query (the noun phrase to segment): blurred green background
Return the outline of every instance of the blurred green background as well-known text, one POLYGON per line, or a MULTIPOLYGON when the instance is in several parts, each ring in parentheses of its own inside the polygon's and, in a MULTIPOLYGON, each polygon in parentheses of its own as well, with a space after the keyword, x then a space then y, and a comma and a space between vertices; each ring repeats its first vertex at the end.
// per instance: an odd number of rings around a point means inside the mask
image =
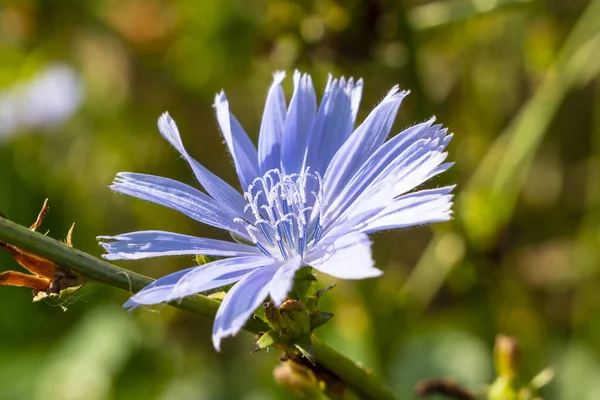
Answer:
MULTIPOLYGON (((195 185, 193 175, 179 155, 157 133, 156 118, 167 109, 177 121, 189 152, 207 167, 233 184, 238 181, 220 136, 211 105, 215 92, 225 89, 235 114, 255 141, 272 71, 298 68, 312 74, 318 93, 322 93, 328 73, 365 78, 360 121, 396 82, 413 93, 404 101, 393 133, 435 114, 456 135, 448 151, 457 165, 427 186, 458 183, 454 222, 374 235, 374 256, 385 277, 358 282, 342 281, 326 296, 321 307, 337 315, 318 332, 331 346, 383 376, 403 399, 413 398, 412 387, 420 380, 447 375, 478 391, 494 379, 492 348, 497 333, 513 334, 521 343, 523 376, 526 380, 550 364, 558 376, 543 392, 544 399, 600 399, 600 64, 600 0, 582 0, 320 1, 164 0, 0 1, 0 209, 12 220, 29 226, 47 197, 52 208, 41 230, 61 240, 75 221, 74 246, 97 256, 102 253, 94 237, 146 229, 158 229, 225 239, 226 235, 165 208, 113 193, 107 188, 117 171, 159 174, 195 185)), ((28 288, 0 287, 0 400, 13 399, 242 399, 246 400, 287 398, 290 394, 272 381, 277 352, 250 354, 254 339, 246 332, 224 342, 221 354, 214 351, 210 339, 212 320, 167 307, 128 313, 120 308, 129 293, 91 283, 66 300, 32 303, 28 288)), ((154 277, 194 265, 191 257, 119 263, 124 267, 154 277)), ((20 269, 8 254, 0 254, 0 270, 20 269)))

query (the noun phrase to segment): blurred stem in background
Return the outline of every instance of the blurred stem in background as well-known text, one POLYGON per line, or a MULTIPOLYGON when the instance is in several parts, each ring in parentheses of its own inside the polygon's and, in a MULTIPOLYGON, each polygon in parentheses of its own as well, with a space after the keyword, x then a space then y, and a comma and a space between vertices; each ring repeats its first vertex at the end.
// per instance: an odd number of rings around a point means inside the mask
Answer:
POLYGON ((517 198, 542 140, 553 118, 566 95, 575 86, 584 84, 600 73, 600 32, 597 25, 600 20, 600 0, 595 0, 590 3, 565 41, 552 66, 533 95, 499 137, 487 153, 478 168, 456 198, 456 216, 464 230, 466 239, 453 232, 440 233, 430 244, 400 293, 399 300, 414 303, 413 312, 425 309, 439 289, 453 266, 460 262, 464 254, 466 240, 477 248, 485 248, 511 218, 517 198))
POLYGON ((476 0, 468 1, 457 0, 459 1, 442 1, 434 2, 411 8, 408 14, 408 19, 411 25, 414 30, 423 31, 430 29, 438 28, 445 25, 462 21, 469 19, 478 15, 494 12, 503 7, 516 5, 534 2, 531 0, 510 0, 478 1, 476 0))
MULTIPOLYGON (((0 241, 16 246, 24 250, 45 258, 57 264, 98 282, 130 291, 136 292, 152 282, 150 278, 115 266, 39 233, 33 231, 5 219, 0 219, 0 241)), ((336 376, 348 387, 365 399, 382 400, 395 400, 395 396, 378 377, 371 372, 364 369, 343 355, 337 352, 313 335, 313 344, 315 356, 317 363, 336 376)), ((210 318, 214 318, 220 303, 213 299, 200 295, 196 295, 171 304, 177 307, 203 315, 210 318)), ((254 333, 268 330, 267 326, 258 319, 250 318, 244 329, 254 333)))

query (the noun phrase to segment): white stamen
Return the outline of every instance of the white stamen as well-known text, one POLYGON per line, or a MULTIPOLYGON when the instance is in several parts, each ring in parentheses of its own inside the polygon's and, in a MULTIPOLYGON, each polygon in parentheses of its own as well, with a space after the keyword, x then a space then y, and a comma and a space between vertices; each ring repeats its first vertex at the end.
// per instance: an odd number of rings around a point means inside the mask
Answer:
POLYGON ((264 254, 287 259, 296 255, 303 256, 307 248, 313 245, 319 240, 322 229, 323 195, 322 178, 318 172, 312 173, 308 167, 299 174, 284 175, 277 169, 268 170, 264 175, 253 180, 244 195, 247 204, 244 211, 250 210, 254 221, 237 217, 234 221, 243 224, 253 242, 264 254), (308 224, 307 215, 315 222, 308 224), (309 226, 313 227, 310 232, 309 226))

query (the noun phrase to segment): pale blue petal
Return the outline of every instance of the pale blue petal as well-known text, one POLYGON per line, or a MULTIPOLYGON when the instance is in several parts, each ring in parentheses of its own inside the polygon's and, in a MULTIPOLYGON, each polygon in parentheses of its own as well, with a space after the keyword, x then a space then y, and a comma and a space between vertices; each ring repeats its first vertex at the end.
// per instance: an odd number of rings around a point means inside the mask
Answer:
POLYGON ((203 265, 193 270, 181 277, 174 286, 169 300, 181 298, 230 284, 239 280, 253 271, 259 268, 266 268, 276 265, 281 265, 281 261, 262 255, 257 256, 248 256, 231 258, 219 260, 203 265))
MULTIPOLYGON (((394 195, 398 196, 408 192, 414 189, 432 177, 434 173, 447 157, 448 153, 443 151, 443 147, 439 146, 436 148, 430 149, 427 153, 424 148, 416 152, 410 157, 398 163, 394 163, 387 171, 392 175, 393 179, 390 179, 386 176, 382 176, 378 179, 388 179, 394 182, 394 195)), ((430 145, 434 146, 435 142, 430 145)))
POLYGON ((248 239, 247 231, 238 223, 234 223, 235 214, 228 208, 222 206, 201 191, 177 181, 162 177, 142 174, 128 173, 119 173, 111 187, 115 191, 168 207, 180 212, 200 222, 226 230, 248 239))
POLYGON ((398 88, 394 87, 341 147, 330 162, 324 177, 325 187, 325 199, 327 204, 336 198, 352 177, 369 156, 379 148, 389 133, 394 121, 401 101, 409 92, 398 92, 398 88))
POLYGON ((226 295, 216 315, 213 327, 213 334, 212 338, 214 347, 218 352, 220 349, 220 343, 223 338, 234 335, 241 329, 257 308, 258 308, 268 295, 270 290, 270 283, 280 265, 274 265, 257 269, 249 274, 234 286, 226 295))
POLYGON ((108 252, 101 257, 109 260, 124 259, 131 260, 163 256, 188 255, 222 256, 226 257, 263 254, 255 247, 245 244, 191 236, 163 231, 139 231, 113 236, 99 236, 100 245, 108 252))
POLYGON ((379 194, 372 189, 383 188, 389 195, 389 186, 393 187, 392 198, 402 194, 416 187, 430 178, 436 169, 446 156, 443 151, 452 136, 443 137, 447 132, 438 125, 431 127, 432 119, 428 122, 411 127, 393 138, 380 147, 362 166, 337 197, 329 206, 326 220, 335 222, 339 217, 349 213, 353 205, 361 203, 379 194))
POLYGON ((286 117, 282 141, 281 156, 281 163, 282 171, 286 174, 299 173, 303 169, 308 145, 314 122, 316 113, 316 97, 310 75, 305 74, 303 75, 296 71, 294 75, 294 91, 286 117))
POLYGON ((254 145, 235 117, 229 112, 229 104, 224 92, 222 92, 216 95, 214 105, 221 130, 223 136, 234 161, 235 166, 242 189, 245 191, 255 178, 260 176, 258 165, 258 154, 254 145))
POLYGON ((344 229, 351 230, 357 229, 357 224, 352 225, 352 222, 362 222, 373 217, 388 207, 392 206, 397 196, 415 188, 431 177, 436 165, 445 159, 447 153, 435 152, 424 155, 406 166, 406 175, 400 166, 397 170, 392 169, 374 182, 364 192, 363 191, 338 219, 350 222, 344 225, 344 229), (385 202, 386 197, 390 200, 385 208, 380 207, 385 204, 385 202))
POLYGON ((295 256, 287 261, 283 266, 281 266, 275 274, 271 282, 271 286, 270 295, 272 300, 278 308, 284 301, 285 301, 292 286, 295 273, 302 266, 302 261, 300 256, 295 256))
POLYGON ((317 171, 323 176, 331 159, 352 133, 356 116, 354 107, 358 107, 358 103, 362 92, 362 79, 355 84, 352 78, 347 81, 343 78, 334 80, 330 75, 317 115, 313 128, 308 148, 306 164, 313 171, 317 171))
POLYGON ((274 79, 268 93, 261 124, 259 137, 258 154, 260 169, 263 174, 272 169, 279 169, 281 166, 281 147, 286 116, 287 109, 285 97, 281 84, 285 76, 285 72, 278 72, 274 74, 274 79))
POLYGON ((358 232, 352 232, 324 242, 310 252, 305 259, 305 262, 319 271, 338 278, 347 279, 360 279, 378 276, 383 272, 374 267, 374 263, 371 254, 371 242, 366 234, 358 232))
POLYGON ((125 303, 123 307, 136 307, 142 305, 149 305, 171 301, 231 284, 240 280, 256 269, 272 262, 272 259, 262 256, 251 256, 247 257, 238 257, 215 261, 205 265, 188 268, 165 276, 153 282, 134 295, 125 303))
POLYGON ((363 222, 380 213, 388 207, 392 205, 394 200, 394 193, 392 183, 384 180, 375 185, 371 186, 367 191, 361 194, 361 198, 367 199, 363 201, 356 201, 348 208, 344 210, 333 219, 327 216, 324 218, 325 224, 322 235, 323 239, 335 238, 349 232, 358 231, 357 227, 362 225, 363 222))
POLYGON ((359 227, 362 232, 369 233, 387 229, 396 229, 436 222, 448 221, 452 218, 451 214, 452 198, 451 192, 455 186, 449 186, 441 188, 420 191, 404 195, 394 200, 393 204, 378 215, 365 222, 359 227))
POLYGON ((361 77, 356 83, 351 93, 351 98, 352 120, 353 125, 356 120, 362 96, 363 88, 364 83, 361 77))
MULTIPOLYGON (((418 161, 412 162, 410 166, 403 170, 401 165, 396 165, 390 169, 390 173, 396 174, 394 189, 395 195, 398 196, 408 192, 419 186, 434 176, 448 169, 453 163, 443 163, 447 157, 448 153, 443 151, 445 148, 445 144, 440 144, 435 150, 431 151, 425 156, 421 157, 418 161)), ((449 135, 445 139, 453 137, 449 135)))
POLYGON ((181 277, 197 268, 197 266, 181 270, 165 276, 156 280, 131 297, 123 306, 125 308, 131 308, 131 310, 144 305, 154 305, 166 301, 166 300, 172 291, 174 285, 181 277))
POLYGON ((168 113, 163 113, 159 119, 158 124, 159 130, 163 137, 187 160, 199 182, 206 191, 224 207, 228 207, 243 216, 243 211, 246 203, 241 194, 220 178, 212 173, 190 156, 184 148, 178 129, 174 121, 168 113))

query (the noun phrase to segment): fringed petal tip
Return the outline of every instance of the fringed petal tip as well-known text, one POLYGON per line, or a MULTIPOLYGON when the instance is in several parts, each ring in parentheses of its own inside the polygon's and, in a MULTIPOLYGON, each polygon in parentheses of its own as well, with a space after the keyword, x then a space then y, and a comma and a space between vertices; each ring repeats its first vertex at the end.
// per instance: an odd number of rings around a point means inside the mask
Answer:
POLYGON ((116 174, 110 186, 109 187, 111 190, 115 191, 115 186, 118 185, 123 182, 124 179, 127 179, 121 174, 125 174, 122 172, 120 172, 116 174))
MULTIPOLYGON (((135 178, 142 177, 149 177, 153 176, 144 174, 129 172, 118 172, 113 180, 113 185, 120 185, 122 184, 135 183, 138 179, 135 178)), ((169 181, 174 181, 168 178, 156 177, 162 179, 169 181)))
POLYGON ((362 78, 360 78, 355 81, 354 77, 350 77, 346 79, 343 75, 337 79, 333 74, 329 73, 328 78, 325 89, 325 92, 331 91, 337 88, 342 89, 348 96, 352 97, 354 92, 358 92, 362 93, 362 89, 364 85, 364 82, 362 78))
POLYGON ((294 87, 294 91, 295 91, 300 87, 298 86, 302 86, 306 88, 310 88, 310 90, 315 90, 313 89, 312 76, 307 73, 303 73, 298 70, 295 70, 293 76, 294 87))
POLYGON ((393 205, 385 209, 380 213, 363 223, 359 230, 365 233, 371 233, 383 230, 396 229, 419 226, 436 222, 444 222, 452 219, 451 215, 452 199, 454 195, 450 193, 455 186, 448 186, 435 189, 431 189, 414 192, 396 198, 393 205))
POLYGON ((157 123, 160 129, 161 126, 167 126, 175 123, 173 119, 168 111, 164 111, 159 117, 157 123))
POLYGON ((187 153, 183 145, 178 128, 174 120, 168 112, 164 112, 158 119, 158 129, 161 134, 181 155, 185 157, 187 153))
POLYGON ((399 85, 394 85, 388 92, 380 103, 384 103, 390 101, 397 101, 398 99, 402 99, 404 98, 410 94, 410 90, 402 90, 401 92, 399 85))
POLYGON ((228 101, 224 90, 222 90, 216 94, 214 100, 213 107, 216 108, 224 105, 228 107, 228 101))
MULTIPOLYGON (((110 241, 114 239, 112 236, 97 236, 96 239, 97 240, 99 245, 105 250, 108 251, 108 249, 110 246, 110 241)), ((101 257, 104 258, 109 254, 102 254, 101 257)))
POLYGON ((295 87, 297 84, 297 83, 304 74, 300 71, 297 69, 295 69, 293 75, 293 79, 295 87))
POLYGON ((273 73, 273 81, 272 86, 275 85, 279 84, 284 80, 286 76, 286 72, 284 71, 275 71, 277 72, 273 73))
POLYGON ((110 244, 102 241, 105 240, 110 240, 111 236, 99 236, 95 238, 98 242, 98 244, 108 253, 102 254, 101 253, 101 258, 104 259, 108 260, 112 260, 111 255, 109 250, 110 246, 110 244))
MULTIPOLYGON (((131 181, 126 175, 123 175, 126 173, 118 173, 113 180, 112 184, 108 187, 113 191, 119 193, 123 193, 123 188, 128 185, 131 181)), ((123 194, 127 194, 129 193, 125 193, 123 194)))

